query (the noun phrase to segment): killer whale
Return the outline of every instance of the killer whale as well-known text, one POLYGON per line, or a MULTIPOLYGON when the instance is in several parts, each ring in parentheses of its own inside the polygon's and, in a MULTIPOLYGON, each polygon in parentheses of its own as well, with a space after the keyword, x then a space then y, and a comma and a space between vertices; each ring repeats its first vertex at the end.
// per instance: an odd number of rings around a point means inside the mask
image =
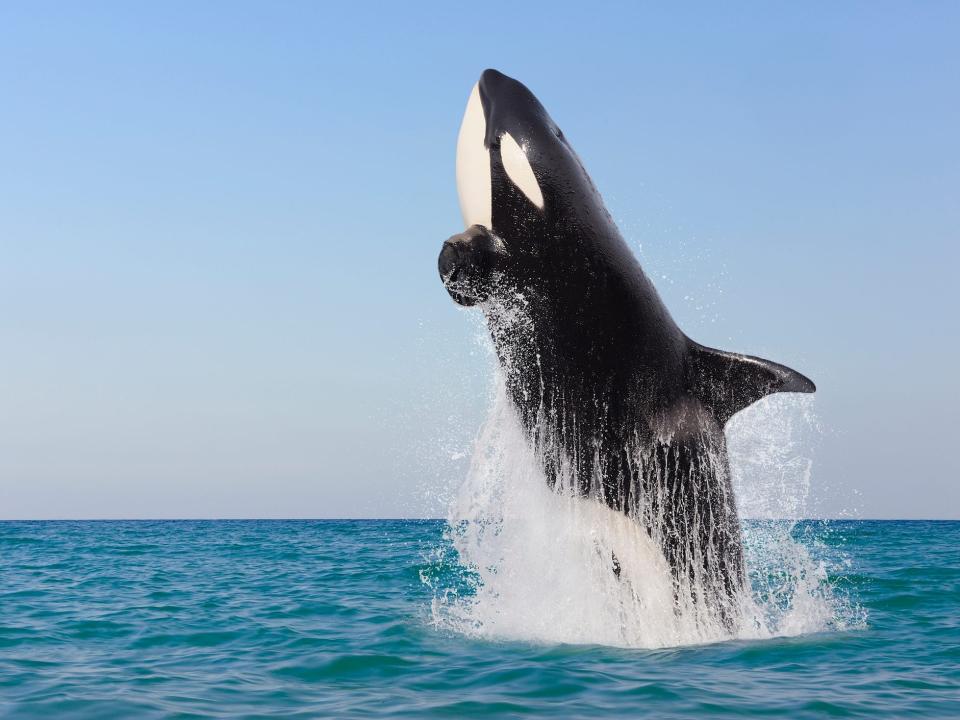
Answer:
POLYGON ((466 230, 444 241, 438 260, 439 274, 450 296, 459 304, 483 309, 510 399, 554 489, 593 498, 633 518, 658 542, 672 570, 675 589, 731 626, 736 620, 745 579, 741 532, 733 493, 723 427, 732 415, 773 392, 814 392, 815 384, 798 372, 771 361, 705 347, 687 337, 675 323, 653 285, 622 238, 593 183, 562 131, 526 85, 488 68, 471 91, 457 141, 456 185, 466 230))

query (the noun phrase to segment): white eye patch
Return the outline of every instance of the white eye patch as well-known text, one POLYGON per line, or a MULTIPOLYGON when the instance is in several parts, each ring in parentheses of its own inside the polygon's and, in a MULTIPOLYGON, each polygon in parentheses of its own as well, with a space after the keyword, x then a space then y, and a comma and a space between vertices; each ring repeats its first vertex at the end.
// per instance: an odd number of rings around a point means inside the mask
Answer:
POLYGON ((492 229, 492 197, 490 155, 484 144, 486 129, 486 123, 479 92, 479 86, 475 85, 470 95, 459 133, 457 145, 456 171, 457 187, 461 210, 465 226, 480 225, 492 229))
POLYGON ((540 188, 529 162, 523 149, 509 133, 505 133, 501 138, 501 157, 505 171, 510 179, 538 209, 542 210, 544 206, 544 199, 540 188))

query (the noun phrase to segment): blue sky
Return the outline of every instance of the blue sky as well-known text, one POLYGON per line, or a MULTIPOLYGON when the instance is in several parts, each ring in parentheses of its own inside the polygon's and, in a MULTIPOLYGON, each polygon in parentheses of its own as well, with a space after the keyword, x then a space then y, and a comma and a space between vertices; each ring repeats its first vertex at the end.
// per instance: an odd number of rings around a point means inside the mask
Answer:
POLYGON ((854 511, 866 517, 960 517, 960 394, 956 272, 960 221, 960 7, 954 3, 770 3, 686 6, 484 3, 30 3, 0 5, 0 517, 307 517, 435 514, 434 494, 464 470, 459 454, 484 415, 487 370, 474 313, 455 308, 435 276, 440 242, 461 228, 453 176, 455 138, 466 97, 482 68, 494 66, 528 83, 563 127, 683 329, 703 343, 771 358, 804 371, 818 383, 812 500, 817 515, 854 511))

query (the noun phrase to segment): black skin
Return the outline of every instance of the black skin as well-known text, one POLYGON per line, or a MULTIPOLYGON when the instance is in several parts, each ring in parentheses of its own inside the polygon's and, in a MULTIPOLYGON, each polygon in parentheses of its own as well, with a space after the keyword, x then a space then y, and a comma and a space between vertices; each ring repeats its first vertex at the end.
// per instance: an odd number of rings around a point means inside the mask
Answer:
POLYGON ((673 571, 678 592, 684 587, 731 626, 736 621, 738 597, 745 584, 741 534, 731 482, 723 426, 732 414, 771 392, 813 392, 813 383, 795 371, 765 360, 711 350, 692 341, 680 330, 620 234, 577 155, 536 97, 522 84, 492 69, 483 73, 478 87, 487 123, 486 145, 491 153, 492 227, 473 226, 445 241, 438 262, 441 278, 454 301, 467 306, 479 304, 488 320, 493 342, 505 373, 507 389, 552 486, 597 499, 637 520, 659 543, 673 571), (524 148, 544 198, 544 209, 537 208, 505 175, 499 151, 500 138, 506 131, 524 148))

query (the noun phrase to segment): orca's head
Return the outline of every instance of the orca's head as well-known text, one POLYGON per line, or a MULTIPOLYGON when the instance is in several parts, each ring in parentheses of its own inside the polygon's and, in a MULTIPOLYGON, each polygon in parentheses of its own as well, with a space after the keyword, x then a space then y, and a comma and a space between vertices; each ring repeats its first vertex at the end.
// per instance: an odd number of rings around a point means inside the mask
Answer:
POLYGON ((564 243, 581 234, 576 231, 607 216, 600 198, 575 152, 540 102, 525 85, 497 71, 488 68, 471 91, 458 136, 456 167, 457 189, 466 231, 447 240, 439 257, 440 274, 451 296, 460 304, 471 305, 487 299, 496 280, 514 279, 513 290, 533 289, 544 272, 540 268, 563 249, 564 243))

